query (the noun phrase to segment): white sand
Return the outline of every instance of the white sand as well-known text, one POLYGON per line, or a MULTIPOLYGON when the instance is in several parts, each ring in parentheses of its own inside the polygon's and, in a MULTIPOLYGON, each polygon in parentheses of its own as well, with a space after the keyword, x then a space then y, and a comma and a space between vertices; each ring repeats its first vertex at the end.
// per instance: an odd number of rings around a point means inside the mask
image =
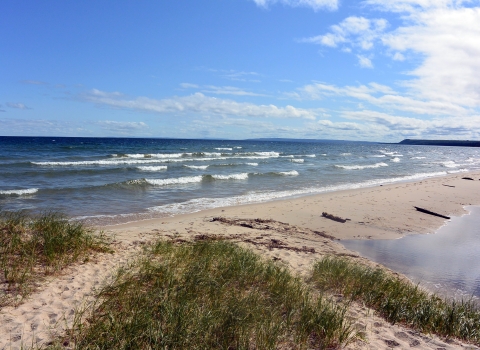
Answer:
MULTIPOLYGON (((463 207, 467 205, 480 205, 480 172, 466 174, 460 174, 408 183, 399 183, 371 188, 343 191, 260 204, 221 208, 171 218, 150 220, 107 227, 107 233, 115 236, 121 247, 113 255, 107 254, 99 255, 89 263, 74 265, 58 277, 42 282, 35 294, 18 307, 6 307, 0 310, 0 349, 19 349, 21 345, 44 344, 74 323, 73 310, 92 302, 93 291, 107 281, 116 269, 135 257, 139 251, 139 243, 161 237, 168 239, 201 239, 209 235, 221 235, 244 246, 251 248, 267 258, 276 260, 302 275, 307 275, 314 261, 326 254, 357 256, 337 242, 324 236, 329 235, 341 239, 376 239, 397 238, 407 234, 433 232, 445 223, 444 219, 418 212, 412 206, 417 206, 449 216, 458 216, 466 213, 463 207), (322 217, 322 211, 351 220, 341 223, 322 217), (211 220, 220 216, 225 218, 224 222, 211 220), (465 176, 473 177, 476 181, 462 180, 465 176), (257 222, 256 218, 272 220, 267 222, 257 222)), ((416 349, 477 349, 456 341, 447 342, 436 337, 417 333, 403 327, 390 325, 367 308, 358 305, 349 312, 356 327, 364 333, 366 340, 349 345, 348 349, 404 349, 412 347, 416 349)), ((367 262, 365 258, 355 257, 363 262, 367 262)))

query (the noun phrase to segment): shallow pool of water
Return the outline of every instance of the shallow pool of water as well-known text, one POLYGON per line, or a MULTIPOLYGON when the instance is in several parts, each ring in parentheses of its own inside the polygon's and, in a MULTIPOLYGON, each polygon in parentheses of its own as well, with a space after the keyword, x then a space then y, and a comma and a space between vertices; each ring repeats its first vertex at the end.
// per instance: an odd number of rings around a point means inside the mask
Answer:
POLYGON ((359 252, 363 256, 382 264, 393 270, 401 273, 407 276, 413 281, 428 289, 443 295, 468 298, 470 295, 480 299, 480 207, 471 206, 466 208, 470 213, 460 217, 454 217, 434 234, 426 234, 412 235, 394 240, 349 240, 341 241, 347 249, 359 252))

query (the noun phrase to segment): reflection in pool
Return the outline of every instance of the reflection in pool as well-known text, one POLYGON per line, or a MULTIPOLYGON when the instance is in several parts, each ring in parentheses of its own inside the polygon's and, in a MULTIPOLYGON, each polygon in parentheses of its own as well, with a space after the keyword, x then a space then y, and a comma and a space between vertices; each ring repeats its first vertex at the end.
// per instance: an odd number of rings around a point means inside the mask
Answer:
POLYGON ((409 277, 413 281, 435 292, 451 296, 474 296, 480 299, 480 207, 471 206, 466 208, 470 213, 461 217, 454 217, 434 234, 411 235, 397 240, 349 240, 341 241, 347 249, 359 252, 363 256, 382 264, 409 277))

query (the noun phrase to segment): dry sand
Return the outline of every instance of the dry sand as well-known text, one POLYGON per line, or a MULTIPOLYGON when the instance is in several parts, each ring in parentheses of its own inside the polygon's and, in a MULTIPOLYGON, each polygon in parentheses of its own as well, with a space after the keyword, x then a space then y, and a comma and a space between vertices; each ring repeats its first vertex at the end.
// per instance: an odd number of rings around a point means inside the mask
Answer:
MULTIPOLYGON (((307 275, 314 261, 326 254, 348 255, 367 263, 367 260, 344 248, 336 239, 385 239, 398 238, 407 234, 433 232, 445 223, 445 219, 418 212, 413 206, 421 207, 447 216, 458 216, 466 213, 464 205, 480 205, 480 172, 427 179, 417 182, 399 183, 369 188, 336 192, 258 204, 221 208, 170 218, 149 220, 107 227, 106 232, 114 236, 117 243, 116 254, 97 255, 91 262, 70 267, 61 276, 48 279, 40 284, 36 293, 18 307, 6 307, 0 310, 0 349, 15 349, 35 343, 44 344, 74 323, 74 310, 85 306, 93 301, 94 291, 109 279, 118 267, 126 264, 138 255, 141 244, 156 238, 180 240, 200 240, 219 235, 256 251, 266 258, 275 260, 287 266, 300 275, 307 275), (321 216, 323 211, 348 220, 344 224, 321 216), (473 181, 461 178, 472 177, 473 181)), ((455 341, 445 341, 433 336, 418 333, 397 325, 390 325, 367 308, 357 304, 350 312, 356 328, 364 333, 365 340, 349 345, 347 349, 404 349, 412 347, 416 349, 478 349, 455 341)))

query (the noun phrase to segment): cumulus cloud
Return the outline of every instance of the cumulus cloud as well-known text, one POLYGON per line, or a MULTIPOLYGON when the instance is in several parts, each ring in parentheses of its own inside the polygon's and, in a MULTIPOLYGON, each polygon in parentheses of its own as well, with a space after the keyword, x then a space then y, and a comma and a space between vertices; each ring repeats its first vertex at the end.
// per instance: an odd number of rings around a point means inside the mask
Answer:
POLYGON ((378 53, 385 54, 393 60, 414 65, 407 72, 408 77, 399 83, 408 89, 408 93, 422 99, 455 104, 469 108, 480 108, 480 46, 478 42, 480 35, 480 2, 476 0, 365 0, 363 4, 380 11, 393 13, 398 16, 399 24, 396 28, 391 28, 388 22, 383 18, 349 17, 331 27, 329 31, 320 35, 304 39, 302 41, 339 49, 357 55, 360 67, 374 67, 371 58, 364 52, 372 51, 379 45, 378 53))
POLYGON ((335 10, 338 8, 339 0, 253 0, 258 6, 266 8, 271 5, 278 3, 289 6, 294 7, 307 7, 311 8, 316 11, 323 9, 331 10, 335 10))
POLYGON ((203 93, 197 93, 187 96, 167 98, 168 99, 153 99, 145 97, 139 97, 132 99, 127 98, 119 93, 111 93, 100 91, 95 89, 81 97, 86 101, 100 105, 104 105, 116 108, 137 110, 162 114, 209 114, 231 116, 273 118, 294 118, 315 119, 318 111, 314 110, 297 108, 289 105, 283 107, 279 107, 272 104, 268 105, 259 105, 251 103, 239 102, 231 100, 205 96, 203 93))
POLYGON ((15 103, 7 102, 6 105, 7 107, 19 109, 23 110, 32 109, 28 107, 25 104, 21 103, 15 103))
POLYGON ((422 62, 415 68, 409 72, 413 79, 405 82, 406 86, 416 93, 421 94, 424 98, 455 102, 462 105, 472 107, 480 107, 480 47, 479 43, 480 33, 480 7, 472 8, 462 8, 440 7, 436 6, 426 11, 414 12, 408 16, 410 24, 398 28, 382 38, 383 44, 393 51, 403 54, 413 53, 423 58, 422 62))

